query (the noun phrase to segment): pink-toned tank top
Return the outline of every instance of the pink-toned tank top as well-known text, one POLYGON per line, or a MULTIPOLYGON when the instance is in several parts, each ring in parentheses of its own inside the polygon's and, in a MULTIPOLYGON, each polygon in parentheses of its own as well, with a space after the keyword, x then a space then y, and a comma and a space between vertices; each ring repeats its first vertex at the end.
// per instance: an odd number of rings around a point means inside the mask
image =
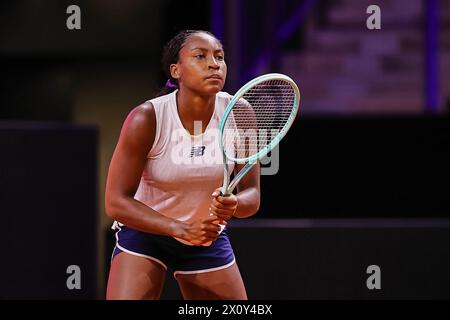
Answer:
MULTIPOLYGON (((219 124, 225 108, 232 97, 228 93, 220 92, 216 95, 215 109, 204 133, 202 133, 202 126, 200 121, 194 124, 194 131, 195 135, 191 135, 183 126, 178 113, 176 101, 177 90, 169 94, 150 100, 153 105, 156 116, 156 131, 154 143, 148 154, 144 169, 142 173, 141 180, 134 198, 162 214, 168 217, 182 221, 191 222, 206 218, 209 214, 209 208, 212 198, 211 193, 223 184, 223 160, 218 141, 219 124)), ((229 172, 232 172, 234 165, 229 163, 229 172)))

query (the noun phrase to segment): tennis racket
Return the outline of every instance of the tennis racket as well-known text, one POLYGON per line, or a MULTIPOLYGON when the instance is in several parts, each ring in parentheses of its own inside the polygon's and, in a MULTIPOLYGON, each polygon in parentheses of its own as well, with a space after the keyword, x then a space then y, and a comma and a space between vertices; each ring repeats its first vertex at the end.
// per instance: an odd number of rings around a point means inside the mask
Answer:
POLYGON ((231 194, 239 182, 252 167, 271 150, 276 147, 289 130, 297 115, 300 101, 300 92, 295 82, 288 76, 276 73, 272 73, 260 76, 250 81, 237 91, 225 109, 219 128, 219 144, 223 154, 224 172, 224 179, 221 191, 222 195, 226 196, 231 194), (231 182, 228 162, 233 162, 245 165, 235 176, 231 182))

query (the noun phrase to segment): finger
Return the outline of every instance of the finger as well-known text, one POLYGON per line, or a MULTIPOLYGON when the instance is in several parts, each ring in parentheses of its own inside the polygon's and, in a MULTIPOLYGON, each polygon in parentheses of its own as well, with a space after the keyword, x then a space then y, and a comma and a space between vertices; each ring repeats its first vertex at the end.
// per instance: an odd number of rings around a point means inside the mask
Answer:
POLYGON ((227 213, 229 214, 224 214, 218 215, 219 219, 221 220, 219 221, 224 221, 224 223, 220 222, 219 224, 227 225, 226 220, 232 219, 231 218, 234 216, 230 213, 227 213))
POLYGON ((206 228, 210 228, 210 227, 214 229, 220 228, 220 223, 221 225, 222 218, 220 218, 216 216, 215 220, 211 221, 203 220, 201 225, 200 227, 202 230, 206 228))
POLYGON ((234 211, 235 211, 234 208, 232 208, 220 209, 212 205, 211 206, 210 212, 217 216, 222 215, 233 215, 234 211))
POLYGON ((209 209, 210 213, 211 213, 217 216, 220 214, 225 214, 223 213, 228 212, 232 213, 233 211, 233 209, 225 207, 219 208, 221 207, 217 207, 212 204, 211 204, 209 209))
POLYGON ((221 217, 218 216, 218 218, 217 223, 215 223, 213 224, 220 225, 226 225, 229 223, 223 219, 223 216, 221 217))
POLYGON ((216 197, 220 195, 221 193, 221 188, 218 188, 214 190, 212 194, 212 197, 216 197))
POLYGON ((211 232, 216 232, 220 231, 221 227, 219 225, 215 224, 205 224, 203 226, 202 224, 202 229, 204 232, 213 231, 211 232))
MULTIPOLYGON (((225 226, 229 223, 223 218, 226 216, 221 215, 219 216, 217 216, 217 220, 214 220, 212 223, 216 225, 221 225, 225 226)), ((227 221, 229 218, 230 217, 227 217, 227 221)), ((213 214, 212 212, 211 214, 213 214)))
POLYGON ((212 231, 207 231, 204 236, 208 239, 210 240, 214 240, 215 239, 220 235, 219 231, 214 232, 212 231))
POLYGON ((226 207, 225 205, 219 202, 215 199, 213 199, 211 203, 211 206, 214 206, 219 209, 225 209, 226 207))
POLYGON ((213 199, 211 203, 213 205, 217 208, 220 209, 224 209, 235 210, 233 209, 237 207, 237 201, 228 203, 220 203, 217 199, 213 199))
POLYGON ((234 216, 230 215, 224 215, 222 217, 221 215, 221 219, 224 221, 229 220, 234 216))
POLYGON ((231 219, 233 216, 233 212, 221 213, 214 212, 214 214, 218 217, 219 221, 219 224, 227 225, 228 223, 225 221, 231 219))
POLYGON ((215 220, 212 222, 207 222, 210 223, 213 225, 218 226, 222 225, 226 225, 229 223, 227 222, 222 218, 224 217, 220 218, 218 216, 217 220, 215 220))
POLYGON ((209 214, 210 213, 203 221, 202 219, 202 223, 212 223, 216 221, 216 220, 220 220, 214 213, 212 210, 209 210, 209 214))
POLYGON ((213 210, 220 209, 225 210, 227 207, 222 204, 221 203, 216 201, 217 200, 213 200, 209 206, 210 209, 215 209, 213 210))
POLYGON ((217 200, 220 203, 227 206, 232 205, 236 205, 237 203, 237 199, 235 195, 225 196, 227 197, 219 196, 217 197, 213 200, 217 200))

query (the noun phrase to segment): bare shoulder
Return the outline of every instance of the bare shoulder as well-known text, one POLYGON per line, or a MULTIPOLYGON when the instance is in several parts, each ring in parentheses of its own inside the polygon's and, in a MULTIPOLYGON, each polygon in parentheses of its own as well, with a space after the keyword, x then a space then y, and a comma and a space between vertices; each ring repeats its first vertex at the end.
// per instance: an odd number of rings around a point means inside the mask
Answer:
POLYGON ((120 140, 130 147, 142 148, 148 151, 153 144, 156 130, 156 117, 154 108, 151 102, 148 101, 133 108, 129 113, 126 118, 122 128, 120 140))
POLYGON ((156 124, 156 119, 155 112, 153 104, 149 100, 137 106, 130 111, 125 122, 129 125, 138 126, 148 126, 152 127, 156 124))

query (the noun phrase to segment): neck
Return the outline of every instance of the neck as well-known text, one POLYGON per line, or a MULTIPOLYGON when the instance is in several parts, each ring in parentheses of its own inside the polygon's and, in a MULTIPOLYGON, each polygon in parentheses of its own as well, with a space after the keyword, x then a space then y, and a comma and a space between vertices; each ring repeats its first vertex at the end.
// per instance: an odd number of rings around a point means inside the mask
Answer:
POLYGON ((207 96, 202 96, 194 93, 185 89, 177 91, 177 106, 180 119, 186 129, 192 134, 194 134, 194 121, 201 121, 202 125, 202 133, 205 130, 214 111, 215 105, 215 95, 207 96))

